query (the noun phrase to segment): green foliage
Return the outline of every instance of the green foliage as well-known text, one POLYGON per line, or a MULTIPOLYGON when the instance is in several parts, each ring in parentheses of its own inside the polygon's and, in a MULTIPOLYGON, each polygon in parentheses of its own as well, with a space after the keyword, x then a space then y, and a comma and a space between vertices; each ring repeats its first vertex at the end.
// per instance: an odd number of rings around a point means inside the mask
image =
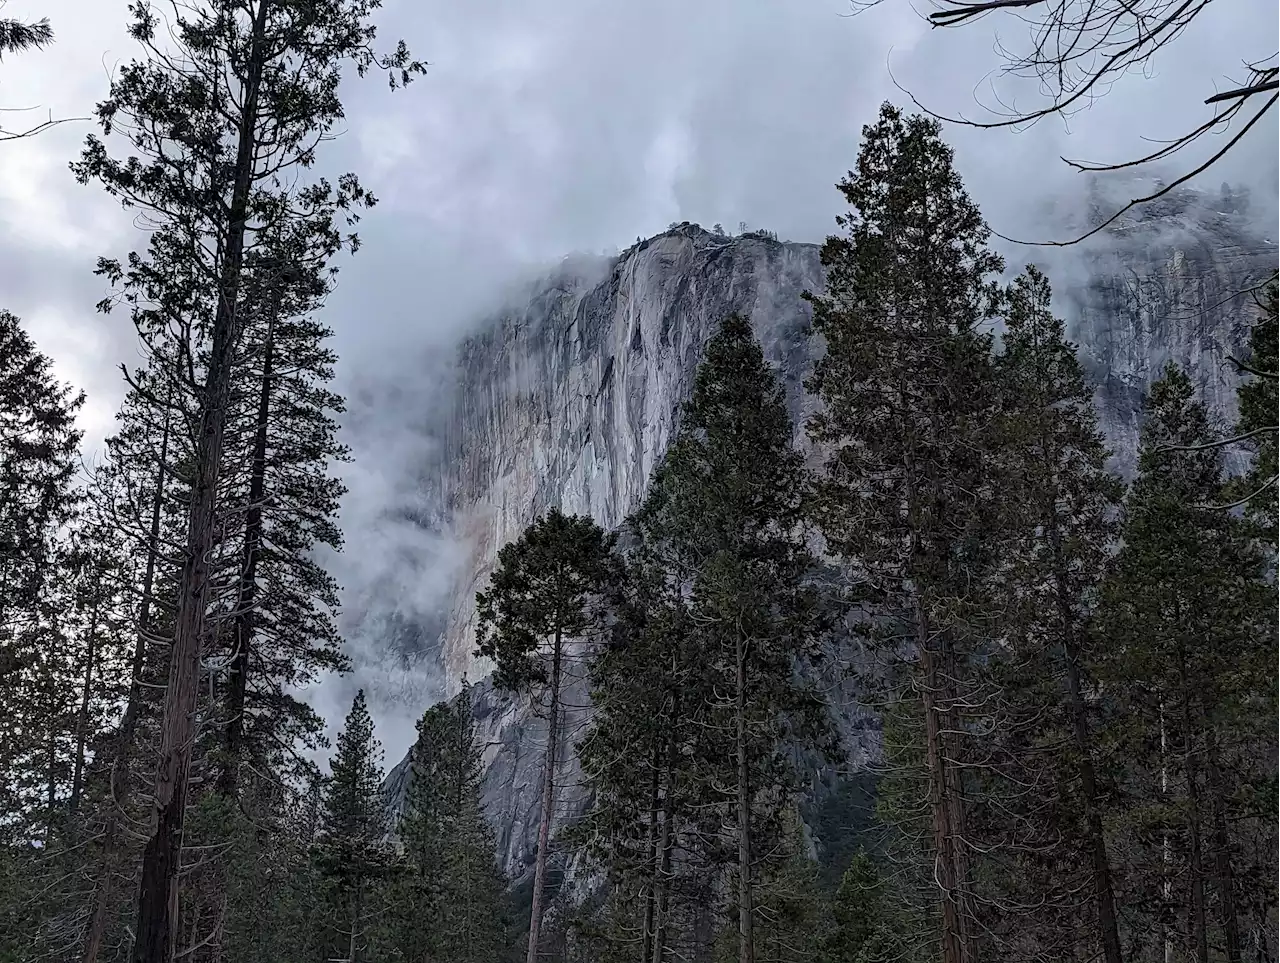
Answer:
POLYGON ((1211 506, 1221 502, 1224 483, 1219 438, 1186 373, 1170 364, 1150 392, 1140 450, 1139 472, 1126 503, 1121 546, 1103 596, 1102 629, 1109 643, 1099 672, 1110 718, 1106 734, 1116 761, 1116 792, 1121 808, 1117 829, 1125 873, 1121 900, 1132 942, 1141 947, 1167 938, 1178 952, 1194 952, 1198 943, 1240 943, 1247 920, 1258 915, 1269 888, 1241 881, 1274 878, 1275 816, 1254 808, 1274 770, 1260 761, 1274 754, 1276 595, 1254 524, 1211 506))
POLYGON ((580 831, 613 885, 612 924, 615 942, 641 946, 643 954, 675 951, 700 909, 735 880, 739 899, 749 906, 757 872, 767 874, 786 859, 782 825, 797 786, 789 750, 811 745, 830 750, 825 707, 796 666, 818 658, 826 620, 808 578, 814 563, 805 543, 803 521, 808 481, 779 384, 744 316, 730 316, 709 343, 676 438, 652 481, 648 497, 629 525, 639 542, 631 553, 625 597, 617 612, 614 639, 593 665, 594 724, 579 749, 597 804, 580 831), (744 879, 740 853, 754 852, 744 879))
POLYGON ((481 803, 481 749, 476 745, 470 692, 466 686, 457 698, 429 709, 418 723, 406 809, 397 831, 402 847, 402 865, 391 893, 390 939, 405 959, 424 958, 459 963, 493 963, 506 943, 504 881, 495 864, 496 844, 481 803))
POLYGON ((1001 497, 999 526, 1002 554, 990 577, 993 610, 1001 612, 1000 648, 982 669, 995 687, 987 706, 986 759, 972 786, 969 830, 983 851, 1000 854, 981 865, 977 912, 990 939, 1011 957, 1053 958, 1084 952, 1117 963, 1119 952, 1113 882, 1114 859, 1105 849, 1106 792, 1099 775, 1095 668, 1101 640, 1090 623, 1117 530, 1122 483, 1106 469, 1109 452, 1098 429, 1091 391, 1062 321, 1052 313, 1049 280, 1032 265, 1009 286, 1004 300, 1005 331, 995 369, 1000 399, 990 451, 1001 497))
POLYGON ((1266 529, 1274 547, 1276 543, 1278 502, 1277 495, 1277 475, 1280 470, 1277 460, 1277 409, 1280 404, 1277 376, 1277 348, 1280 312, 1280 290, 1273 279, 1264 291, 1259 303, 1260 316, 1251 329, 1248 359, 1249 375, 1238 389, 1240 410, 1237 434, 1253 434, 1248 443, 1254 454, 1254 464, 1239 484, 1233 487, 1247 502, 1249 510, 1266 529))
POLYGON ((349 954, 352 960, 366 952, 374 925, 381 914, 382 885, 392 867, 392 854, 386 840, 388 826, 382 790, 382 749, 374 734, 363 691, 358 691, 338 737, 325 792, 314 851, 317 869, 324 882, 331 913, 326 919, 327 942, 332 954, 349 954))
POLYGON ((886 894, 886 886, 875 863, 864 851, 858 851, 841 877, 838 888, 831 902, 833 925, 824 938, 819 958, 825 963, 903 963, 919 958, 911 954, 907 932, 886 894))
POLYGON ((868 617, 860 626, 868 667, 860 676, 867 699, 897 718, 884 732, 884 791, 898 805, 881 807, 882 816, 905 843, 900 852, 914 865, 900 869, 899 878, 913 883, 896 894, 913 906, 939 906, 942 925, 916 934, 923 942, 940 936, 942 959, 956 963, 977 951, 965 922, 974 916, 971 852, 963 841, 967 813, 963 785, 985 754, 983 716, 995 688, 978 669, 991 657, 991 627, 998 621, 987 576, 1000 556, 990 534, 998 519, 998 492, 989 460, 997 401, 989 324, 999 304, 996 276, 1004 264, 987 246, 990 232, 965 191, 935 120, 904 114, 886 103, 875 124, 867 126, 855 170, 839 185, 851 212, 837 219, 847 235, 828 237, 821 254, 828 280, 825 296, 806 295, 814 307, 813 329, 827 345, 808 385, 822 403, 808 430, 828 454, 814 514, 830 550, 842 558, 868 617))
POLYGON ((874 851, 881 831, 875 812, 879 778, 874 771, 860 770, 840 780, 817 804, 806 808, 805 821, 818 845, 823 886, 833 890, 839 883, 841 874, 860 850, 874 851))
POLYGON ((592 634, 600 624, 602 595, 609 590, 617 571, 613 553, 616 536, 606 534, 586 516, 568 516, 554 508, 531 524, 520 538, 502 548, 487 591, 477 594, 479 655, 494 660, 496 686, 519 691, 549 686, 553 680, 553 663, 562 656, 562 643, 592 634))

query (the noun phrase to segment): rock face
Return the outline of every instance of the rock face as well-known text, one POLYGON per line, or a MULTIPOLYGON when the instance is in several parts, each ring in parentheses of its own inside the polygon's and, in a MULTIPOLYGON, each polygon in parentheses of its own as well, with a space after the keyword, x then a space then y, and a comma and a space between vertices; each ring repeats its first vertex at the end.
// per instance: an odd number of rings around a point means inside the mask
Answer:
MULTIPOLYGON (((784 377, 800 444, 804 444, 803 417, 812 404, 801 387, 815 357, 803 291, 822 289, 818 246, 777 241, 763 234, 728 238, 687 223, 635 246, 618 257, 568 266, 531 291, 526 307, 505 314, 461 347, 453 400, 442 417, 439 463, 427 483, 437 488, 441 513, 467 552, 438 640, 438 658, 452 680, 482 677, 489 669, 474 659, 474 595, 485 583, 498 549, 553 504, 615 527, 641 502, 649 476, 673 434, 679 407, 689 394, 702 347, 726 313, 749 315, 769 357, 784 377)), ((1127 474, 1134 462, 1141 397, 1168 358, 1190 367, 1207 401, 1226 418, 1234 415, 1236 381, 1227 360, 1247 339, 1249 299, 1235 296, 1275 270, 1275 246, 1250 236, 1240 215, 1191 194, 1180 194, 1066 263, 1043 262, 1057 288, 1057 300, 1097 388, 1102 424, 1116 452, 1117 468, 1127 474)), ((485 800, 498 832, 501 858, 508 872, 519 878, 532 860, 546 727, 520 699, 494 692, 486 681, 474 690, 477 722, 488 768, 485 800)), ((557 773, 562 790, 555 826, 581 813, 586 800, 572 752, 557 773)), ((854 762, 875 751, 874 725, 854 708, 840 723, 854 762)), ((387 777, 393 800, 402 799, 408 772, 408 758, 387 777)))

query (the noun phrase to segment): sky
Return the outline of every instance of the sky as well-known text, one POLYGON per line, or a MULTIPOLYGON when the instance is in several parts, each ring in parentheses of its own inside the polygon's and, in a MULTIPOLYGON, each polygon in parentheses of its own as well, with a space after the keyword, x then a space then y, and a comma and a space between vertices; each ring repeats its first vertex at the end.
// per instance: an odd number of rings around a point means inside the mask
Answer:
MULTIPOLYGON (((960 30, 929 30, 924 1, 888 0, 855 16, 846 0, 649 0, 640 4, 596 0, 386 0, 375 21, 387 46, 402 36, 429 71, 406 90, 392 92, 376 77, 343 85, 348 126, 321 161, 328 170, 356 170, 381 201, 362 221, 362 250, 346 264, 326 313, 340 357, 339 383, 352 398, 351 441, 357 460, 344 513, 349 545, 338 574, 351 593, 386 575, 374 523, 390 499, 403 498, 431 399, 432 371, 511 280, 572 252, 612 252, 680 220, 769 228, 785 239, 821 241, 842 209, 834 184, 856 160, 860 131, 886 99, 908 106, 899 84, 939 113, 987 118, 979 103, 1040 104, 1036 89, 990 76, 1000 64, 994 43, 1020 44, 1026 29, 1012 16, 992 17, 960 30)), ((61 377, 89 394, 81 422, 89 458, 108 433, 123 387, 117 366, 138 358, 127 316, 93 311, 107 285, 92 273, 97 256, 121 256, 146 242, 128 215, 96 187, 78 185, 67 169, 93 125, 73 120, 34 138, 0 144, 0 306, 20 316, 61 377)), ((1036 211, 1045 196, 1078 196, 1082 180, 1057 159, 1118 160, 1151 150, 1148 140, 1173 137, 1204 117, 1203 99, 1241 76, 1241 62, 1272 55, 1278 30, 1276 0, 1237 0, 1216 5, 1144 72, 1127 76, 1068 124, 1053 117, 1028 130, 947 128, 961 173, 994 229, 1016 236, 1044 236, 1036 211)), ((50 18, 57 40, 48 50, 11 55, 0 66, 0 127, 47 117, 86 117, 105 94, 113 71, 138 53, 125 33, 127 0, 0 0, 5 17, 50 18)), ((1214 175, 1250 184, 1265 211, 1275 210, 1277 134, 1274 112, 1214 175)), ((389 756, 399 755, 406 734, 387 740, 389 756)))

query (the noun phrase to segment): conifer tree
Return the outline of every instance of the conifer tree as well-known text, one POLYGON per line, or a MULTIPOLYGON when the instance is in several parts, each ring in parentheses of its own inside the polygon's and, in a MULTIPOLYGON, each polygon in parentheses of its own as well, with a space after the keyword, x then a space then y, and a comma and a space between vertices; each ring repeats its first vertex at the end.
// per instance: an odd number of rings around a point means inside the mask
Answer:
POLYGON ((547 720, 547 739, 527 953, 528 963, 537 963, 550 842, 550 826, 556 802, 556 770, 561 761, 562 721, 562 694, 567 683, 579 669, 582 649, 591 647, 603 627, 607 598, 616 591, 620 573, 614 550, 616 536, 606 534, 588 517, 566 515, 554 508, 529 526, 519 539, 501 548, 487 591, 477 594, 479 654, 495 663, 495 683, 499 688, 530 693, 536 708, 547 720))
POLYGON ((74 487, 75 459, 81 435, 74 422, 84 397, 54 379, 49 358, 39 352, 14 315, 0 310, 0 702, 6 709, 0 716, 0 832, 20 840, 40 822, 48 829, 56 803, 69 783, 65 769, 70 760, 62 737, 73 727, 66 715, 75 686, 61 596, 64 586, 56 573, 70 553, 64 530, 78 509, 79 497, 74 487))
POLYGON ((323 672, 344 672, 349 664, 341 649, 334 618, 338 603, 336 582, 315 559, 317 545, 340 551, 342 539, 335 520, 344 486, 330 473, 334 464, 350 457, 336 439, 335 415, 344 410, 342 399, 327 389, 336 357, 325 343, 332 331, 310 317, 330 288, 314 270, 304 270, 305 246, 292 257, 282 242, 265 246, 245 295, 244 362, 233 397, 242 401, 229 411, 227 448, 230 464, 249 464, 248 473, 229 477, 222 494, 228 518, 244 518, 237 556, 230 563, 237 588, 228 600, 225 631, 228 669, 221 716, 224 721, 218 786, 223 793, 237 795, 241 765, 256 773, 281 773, 295 757, 280 747, 319 748, 323 723, 308 705, 288 691, 314 682, 323 672))
POLYGON ((811 437, 830 451, 815 513, 830 549, 844 558, 871 614, 866 642, 884 668, 878 683, 886 690, 868 701, 899 705, 904 743, 884 743, 885 764, 910 792, 897 812, 887 814, 917 849, 921 896, 938 907, 940 952, 943 963, 973 963, 979 955, 973 894, 973 854, 967 838, 966 762, 982 751, 970 734, 988 694, 971 669, 990 649, 991 612, 982 575, 992 563, 991 527, 995 498, 987 453, 994 401, 990 332, 982 329, 996 309, 995 276, 1003 261, 986 246, 990 231, 965 192, 936 122, 883 105, 876 123, 866 126, 856 168, 839 186, 852 211, 838 220, 848 235, 829 237, 822 249, 828 293, 811 297, 815 333, 826 341, 809 386, 823 404, 810 426, 811 437))
POLYGON ((875 863, 863 850, 858 850, 842 876, 837 890, 832 899, 832 926, 824 936, 820 959, 825 963, 894 963, 915 960, 909 949, 911 941, 905 935, 901 920, 896 917, 883 880, 875 863))
MULTIPOLYGON (((652 543, 640 540, 627 558, 626 577, 614 613, 613 632, 591 666, 592 724, 577 748, 594 804, 571 834, 606 872, 610 893, 605 912, 607 923, 595 936, 619 958, 635 959, 635 945, 644 963, 661 963, 678 944, 678 932, 693 904, 707 899, 705 867, 697 865, 697 774, 689 762, 697 757, 701 710, 695 687, 700 671, 686 607, 652 543)), ((642 511, 629 525, 631 537, 640 537, 642 511)))
POLYGON ((84 936, 83 963, 93 963, 112 946, 131 943, 127 904, 134 896, 141 853, 134 826, 145 825, 146 814, 137 790, 147 783, 145 770, 158 743, 159 720, 168 653, 165 648, 176 606, 175 592, 181 561, 173 547, 181 543, 181 511, 189 454, 180 426, 183 412, 153 406, 144 395, 157 385, 147 370, 134 373, 141 387, 130 390, 117 414, 117 432, 106 441, 106 460, 93 471, 87 493, 86 513, 99 551, 108 545, 125 567, 119 601, 122 617, 119 644, 123 667, 113 720, 98 741, 96 756, 101 761, 100 782, 87 818, 93 826, 88 872, 93 878, 92 907, 84 936))
POLYGON ((358 691, 338 737, 325 792, 316 848, 318 869, 328 885, 334 917, 326 927, 332 935, 329 957, 356 963, 367 960, 371 929, 381 909, 380 885, 390 867, 390 854, 386 843, 387 821, 382 789, 382 752, 368 711, 363 690, 358 691))
MULTIPOLYGON (((734 953, 744 963, 756 958, 757 880, 783 836, 782 820, 793 799, 795 774, 785 750, 815 745, 829 750, 825 708, 798 670, 819 656, 826 623, 808 579, 815 562, 806 545, 803 523, 808 480, 802 458, 792 445, 793 430, 780 385, 745 317, 729 316, 709 343, 677 436, 657 474, 635 524, 667 592, 678 604, 668 604, 666 617, 678 616, 675 624, 658 632, 659 645, 647 647, 653 662, 634 674, 660 683, 659 698, 680 698, 678 725, 699 733, 688 746, 676 745, 680 772, 667 772, 661 798, 678 801, 688 792, 687 812, 697 812, 699 825, 680 842, 700 859, 731 871, 734 887, 734 953), (673 792, 673 779, 688 783, 673 792)), ((633 806, 643 812, 653 784, 641 778, 628 787, 615 781, 609 792, 633 795, 633 806)), ((664 859, 665 844, 654 849, 655 858, 664 859)), ((596 775, 617 780, 617 770, 596 775)), ((659 724, 670 727, 667 715, 659 714, 659 724)))
POLYGON ((1203 403, 1195 400, 1191 378, 1171 363, 1151 388, 1141 440, 1138 473, 1126 502, 1121 547, 1103 594, 1102 629, 1109 644, 1100 680, 1113 716, 1106 735, 1123 765, 1117 773, 1126 889, 1118 894, 1135 960, 1155 959, 1158 951, 1197 961, 1243 959, 1245 921, 1273 889, 1276 816, 1273 805, 1258 806, 1273 772, 1259 760, 1275 756, 1275 675, 1275 593, 1253 524, 1219 509, 1224 481, 1219 440, 1203 403), (1248 836, 1262 845, 1242 845, 1248 836))
MULTIPOLYGON (((147 254, 133 253, 125 264, 103 258, 99 270, 120 287, 149 358, 164 369, 165 390, 150 403, 192 414, 186 432, 193 446, 184 542, 162 719, 159 762, 153 790, 154 828, 144 853, 134 956, 141 963, 169 962, 177 952, 174 913, 192 753, 204 740, 195 728, 203 647, 222 635, 210 621, 211 610, 225 603, 217 568, 235 553, 224 537, 230 514, 222 497, 228 483, 229 418, 245 361, 248 316, 262 309, 249 279, 273 266, 256 258, 260 245, 289 238, 288 254, 307 283, 324 276, 329 257, 354 243, 340 223, 372 199, 351 174, 331 182, 307 176, 319 143, 343 115, 337 87, 344 64, 363 74, 372 66, 389 71, 393 86, 423 68, 410 60, 403 43, 390 56, 376 56, 370 19, 377 0, 308 0, 304 3, 207 1, 196 5, 172 4, 167 25, 148 2, 133 6, 130 33, 145 48, 145 58, 123 68, 97 113, 105 134, 122 133, 136 154, 122 161, 109 155, 105 142, 91 136, 75 171, 81 182, 100 181, 109 193, 153 219, 147 254)), ((252 561, 252 537, 238 555, 252 561)))
POLYGON ((457 698, 427 710, 418 725, 406 810, 398 829, 405 865, 395 890, 395 942, 407 959, 417 956, 460 963, 487 963, 498 958, 504 942, 503 881, 495 862, 496 844, 481 803, 482 768, 480 747, 476 743, 470 691, 466 684, 457 698))
POLYGON ((1122 961, 1112 862, 1105 833, 1105 790, 1099 770, 1096 710, 1090 706, 1098 642, 1091 619, 1117 527, 1122 484, 1105 468, 1109 453, 1098 430, 1091 390, 1062 323, 1052 312, 1049 280, 1032 265, 1012 283, 1006 294, 1003 350, 995 366, 1002 394, 993 453, 1000 469, 1003 513, 1001 567, 994 579, 1005 631, 1003 651, 988 663, 988 672, 999 685, 998 716, 988 744, 987 774, 978 798, 975 831, 1010 871, 990 873, 988 892, 979 894, 984 927, 1012 954, 1014 944, 1049 960, 1083 952, 1113 963, 1122 961))

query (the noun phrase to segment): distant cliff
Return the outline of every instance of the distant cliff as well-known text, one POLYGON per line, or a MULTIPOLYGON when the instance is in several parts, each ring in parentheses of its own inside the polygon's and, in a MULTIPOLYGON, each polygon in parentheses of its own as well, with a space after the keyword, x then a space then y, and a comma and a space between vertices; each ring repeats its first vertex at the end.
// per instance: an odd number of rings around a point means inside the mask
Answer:
MULTIPOLYGON (((780 368, 803 446, 803 417, 812 404, 801 388, 816 351, 801 291, 822 289, 822 273, 817 245, 777 241, 763 234, 726 237, 686 223, 638 244, 618 257, 571 264, 530 290, 527 305, 496 318, 460 348, 451 400, 437 416, 438 455, 426 479, 440 505, 434 518, 465 546, 466 556, 448 609, 430 629, 436 656, 451 680, 482 678, 489 669, 474 659, 474 595, 486 581, 498 549, 550 505, 590 515, 606 527, 616 526, 641 502, 649 476, 673 434, 679 407, 689 393, 703 345, 726 313, 743 312, 751 318, 769 359, 780 368)), ((1247 339, 1251 303, 1244 293, 1276 268, 1276 245, 1249 235, 1244 217, 1231 207, 1184 191, 1115 230, 1084 250, 1037 258, 1055 283, 1056 300, 1094 383, 1103 427, 1115 450, 1117 468, 1127 474, 1134 462, 1141 398, 1167 358, 1190 367, 1205 399, 1225 418, 1234 416, 1236 379, 1227 360, 1247 339)), ((488 770, 485 799, 499 836, 501 859, 515 877, 531 862, 545 725, 519 701, 483 685, 477 690, 476 715, 488 770)), ((572 819, 587 802, 572 754, 564 752, 557 825, 572 819)), ((857 759, 875 750, 873 726, 854 709, 840 722, 847 746, 857 759)), ((394 803, 403 800, 408 758, 387 777, 394 803)))

